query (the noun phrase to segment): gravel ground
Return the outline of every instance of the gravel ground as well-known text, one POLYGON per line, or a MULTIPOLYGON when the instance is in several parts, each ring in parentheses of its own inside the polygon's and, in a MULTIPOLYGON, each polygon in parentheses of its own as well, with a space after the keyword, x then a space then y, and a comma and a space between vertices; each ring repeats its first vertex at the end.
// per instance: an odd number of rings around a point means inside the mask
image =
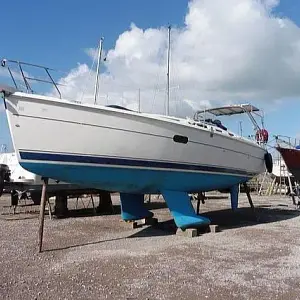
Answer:
MULTIPOLYGON (((74 211, 75 200, 70 200, 71 218, 50 220, 46 216, 43 253, 37 254, 38 206, 20 207, 15 215, 9 214, 8 198, 2 197, 0 201, 0 258, 0 299, 188 299, 300 299, 300 212, 293 207, 289 198, 276 196, 268 197, 252 197, 256 208, 256 218, 249 208, 245 197, 241 195, 239 211, 233 212, 229 209, 229 199, 225 197, 211 196, 201 208, 201 212, 212 219, 213 224, 219 224, 221 232, 204 234, 194 238, 175 235, 175 227, 171 217, 162 200, 153 199, 149 206, 159 221, 158 227, 145 226, 134 229, 128 224, 121 221, 120 214, 101 216, 93 216, 91 209, 74 211)), ((117 212, 119 212, 119 198, 114 195, 113 200, 117 212)), ((80 205, 88 203, 86 198, 80 205)))

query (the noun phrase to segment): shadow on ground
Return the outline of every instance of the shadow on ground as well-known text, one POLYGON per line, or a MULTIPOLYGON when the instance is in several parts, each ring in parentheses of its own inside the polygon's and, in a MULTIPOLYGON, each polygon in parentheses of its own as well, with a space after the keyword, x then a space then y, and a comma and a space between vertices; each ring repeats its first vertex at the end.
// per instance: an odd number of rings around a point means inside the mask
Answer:
MULTIPOLYGON (((231 209, 220 210, 203 213, 203 215, 211 219, 211 223, 214 224, 219 225, 221 231, 229 230, 235 228, 250 227, 258 224, 278 222, 279 221, 291 219, 300 215, 300 211, 277 208, 257 207, 254 214, 251 208, 241 208, 236 211, 232 211, 231 209)), ((164 236, 175 235, 177 228, 173 220, 166 220, 168 221, 159 222, 157 225, 141 227, 142 229, 133 233, 126 237, 111 239, 97 241, 73 245, 60 248, 44 250, 44 252, 63 250, 68 249, 85 246, 99 244, 111 241, 134 238, 144 238, 156 236, 164 236)))
POLYGON ((218 225, 222 227, 222 230, 229 229, 236 227, 242 227, 254 225, 264 223, 271 223, 289 219, 294 218, 300 215, 300 211, 296 210, 288 210, 284 207, 275 207, 277 208, 258 206, 260 207, 256 207, 254 213, 251 208, 240 208, 233 212, 231 209, 220 210, 207 212, 202 214, 210 219, 212 224, 218 225))
MULTIPOLYGON (((222 231, 229 230, 235 228, 249 227, 260 224, 268 223, 272 223, 280 221, 294 218, 300 215, 300 210, 290 210, 278 208, 273 208, 259 207, 255 209, 255 213, 251 208, 240 208, 233 212, 231 209, 226 209, 208 212, 200 214, 210 219, 212 225, 218 225, 221 232, 222 231)), ((176 233, 177 228, 173 220, 167 220, 169 221, 160 222, 156 225, 152 227, 146 227, 142 230, 130 236, 129 238, 142 237, 146 237, 156 235, 171 235, 176 233), (159 231, 165 232, 163 234, 159 231)))
MULTIPOLYGON (((77 217, 83 217, 107 215, 117 215, 121 214, 121 206, 119 205, 113 205, 113 211, 112 213, 98 212, 95 213, 94 209, 92 208, 72 209, 69 210, 68 216, 76 218, 77 217)), ((164 202, 151 202, 149 203, 145 202, 145 206, 150 210, 154 210, 167 208, 166 203, 164 202)))

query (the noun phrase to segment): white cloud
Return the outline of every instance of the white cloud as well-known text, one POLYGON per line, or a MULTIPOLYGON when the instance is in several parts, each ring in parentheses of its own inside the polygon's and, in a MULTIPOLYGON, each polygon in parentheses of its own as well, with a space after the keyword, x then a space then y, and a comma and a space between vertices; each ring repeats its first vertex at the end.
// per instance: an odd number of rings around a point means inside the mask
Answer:
POLYGON ((277 6, 278 6, 278 5, 280 1, 278 0, 263 0, 262 3, 267 7, 265 8, 272 9, 277 6))
MULTIPOLYGON (((171 113, 179 115, 189 114, 194 110, 204 105, 259 100, 274 100, 300 96, 300 29, 289 19, 276 17, 271 11, 279 4, 279 0, 194 0, 189 3, 189 9, 185 19, 185 27, 172 29, 171 66, 171 113)), ((101 75, 99 104, 119 104, 136 109, 138 104, 138 89, 141 89, 141 106, 143 111, 163 112, 166 93, 167 28, 151 28, 143 30, 132 24, 130 28, 119 36, 114 48, 107 51, 105 67, 101 75)), ((78 100, 82 100, 82 90, 86 90, 82 101, 92 102, 95 74, 86 64, 79 64, 61 81, 70 85, 62 90, 65 97, 78 100)), ((86 50, 91 57, 95 57, 95 49, 86 50)))

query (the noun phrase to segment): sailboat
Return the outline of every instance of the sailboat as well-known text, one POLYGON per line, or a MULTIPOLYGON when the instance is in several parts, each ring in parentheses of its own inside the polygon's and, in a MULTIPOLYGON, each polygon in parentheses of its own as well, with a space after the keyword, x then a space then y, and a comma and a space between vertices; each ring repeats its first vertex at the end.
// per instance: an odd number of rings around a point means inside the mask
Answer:
MULTIPOLYGON (((197 112, 194 118, 179 118, 171 116, 136 112, 116 106, 91 105, 72 102, 60 98, 31 93, 28 79, 23 72, 23 78, 27 92, 20 92, 17 87, 13 88, 4 86, 0 88, 6 111, 13 143, 20 165, 31 172, 50 178, 109 191, 120 192, 122 215, 123 220, 134 220, 150 217, 154 215, 144 207, 144 194, 162 194, 174 218, 176 225, 181 229, 208 225, 210 220, 194 212, 188 193, 221 189, 230 188, 233 209, 237 207, 238 185, 263 172, 270 162, 270 156, 262 143, 245 138, 230 131, 217 120, 208 120, 202 116, 210 112, 216 116, 246 113, 252 121, 252 113, 259 110, 251 105, 234 105, 197 112)), ((9 62, 15 62, 21 70, 24 63, 6 60, 1 63, 7 67, 9 62)), ((49 81, 59 90, 58 86, 50 76, 49 81)), ((41 66, 48 74, 50 69, 41 66)))
POLYGON ((276 148, 280 153, 286 165, 289 172, 294 176, 296 181, 300 181, 300 147, 296 148, 287 147, 279 146, 279 144, 276 148))

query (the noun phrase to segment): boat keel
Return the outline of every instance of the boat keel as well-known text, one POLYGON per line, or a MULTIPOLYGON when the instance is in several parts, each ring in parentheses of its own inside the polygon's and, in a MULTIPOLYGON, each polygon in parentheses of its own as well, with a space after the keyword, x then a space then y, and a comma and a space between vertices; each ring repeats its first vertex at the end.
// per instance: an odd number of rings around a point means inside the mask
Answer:
POLYGON ((231 205, 232 210, 236 210, 238 207, 238 199, 239 189, 239 185, 235 185, 230 188, 231 205))
POLYGON ((207 218, 196 214, 191 202, 189 195, 185 192, 169 191, 162 191, 162 194, 167 204, 174 219, 176 226, 184 230, 188 228, 195 228, 209 225, 211 221, 207 218))
POLYGON ((153 213, 148 210, 144 205, 144 194, 136 194, 124 193, 120 193, 121 211, 121 215, 122 219, 126 221, 137 220, 145 218, 149 218, 153 216, 153 213))

